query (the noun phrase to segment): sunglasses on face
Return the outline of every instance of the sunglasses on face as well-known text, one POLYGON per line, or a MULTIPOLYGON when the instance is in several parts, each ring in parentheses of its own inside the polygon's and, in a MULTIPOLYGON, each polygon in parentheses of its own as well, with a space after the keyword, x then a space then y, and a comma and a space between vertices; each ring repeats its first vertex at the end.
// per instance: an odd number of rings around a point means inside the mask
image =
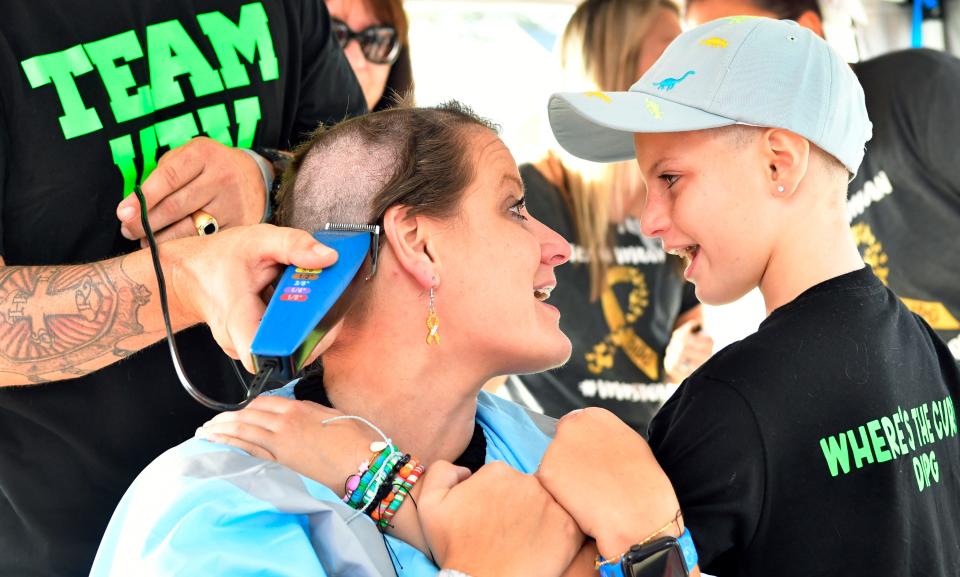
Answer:
POLYGON ((359 32, 351 30, 345 22, 336 18, 331 18, 331 29, 340 47, 345 48, 352 39, 356 39, 366 60, 375 64, 393 64, 399 55, 400 47, 397 31, 393 26, 383 25, 370 26, 359 32))

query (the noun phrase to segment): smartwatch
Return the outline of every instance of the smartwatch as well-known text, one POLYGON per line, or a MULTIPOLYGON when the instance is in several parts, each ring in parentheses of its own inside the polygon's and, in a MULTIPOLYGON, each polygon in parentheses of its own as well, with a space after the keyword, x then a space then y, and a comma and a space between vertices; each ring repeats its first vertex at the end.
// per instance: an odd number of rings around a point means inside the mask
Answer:
POLYGON ((601 577, 687 577, 691 569, 697 565, 698 557, 690 532, 685 528, 680 538, 668 537, 660 538, 641 545, 633 545, 621 558, 620 563, 604 564, 599 567, 601 577))

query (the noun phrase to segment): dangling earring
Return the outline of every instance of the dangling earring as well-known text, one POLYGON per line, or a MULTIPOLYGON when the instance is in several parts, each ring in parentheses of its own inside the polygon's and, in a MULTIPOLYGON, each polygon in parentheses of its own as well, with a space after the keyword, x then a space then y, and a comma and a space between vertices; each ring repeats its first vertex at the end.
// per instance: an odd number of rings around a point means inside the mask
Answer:
POLYGON ((428 329, 428 334, 426 338, 427 344, 440 344, 439 325, 439 320, 435 309, 434 288, 431 286, 429 293, 429 298, 428 315, 426 321, 426 325, 428 329))

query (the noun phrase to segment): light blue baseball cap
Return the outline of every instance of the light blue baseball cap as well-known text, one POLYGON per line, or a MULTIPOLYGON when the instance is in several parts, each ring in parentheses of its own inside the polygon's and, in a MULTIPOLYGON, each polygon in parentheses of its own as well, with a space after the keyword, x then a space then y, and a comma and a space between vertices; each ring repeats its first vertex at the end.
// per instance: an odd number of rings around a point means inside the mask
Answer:
POLYGON ((626 92, 554 93, 548 107, 551 126, 560 145, 574 156, 600 162, 620 161, 635 158, 633 133, 693 131, 739 124, 787 129, 809 140, 842 162, 852 174, 856 174, 873 130, 865 106, 863 89, 847 63, 817 35, 793 21, 737 16, 712 21, 683 33, 670 44, 657 62, 626 92))

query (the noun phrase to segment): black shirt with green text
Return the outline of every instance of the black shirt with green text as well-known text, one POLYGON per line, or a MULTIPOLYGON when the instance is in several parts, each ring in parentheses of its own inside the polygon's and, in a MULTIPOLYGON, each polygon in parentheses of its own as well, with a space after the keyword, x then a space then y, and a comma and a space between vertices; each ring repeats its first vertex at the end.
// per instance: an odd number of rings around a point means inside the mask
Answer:
MULTIPOLYGON (((154 2, 130 0, 15 0, 5 3, 0 23, 0 252, 7 265, 55 265, 91 263, 140 248, 120 235, 116 205, 151 173, 163 153, 203 135, 229 146, 289 148, 303 140, 320 122, 334 122, 365 110, 362 92, 330 32, 328 12, 321 0, 211 0, 154 2)), ((123 350, 120 340, 108 352, 128 358, 85 377, 25 387, 0 387, 0 574, 21 577, 86 575, 109 517, 130 481, 157 455, 187 438, 213 413, 194 402, 181 388, 164 342, 135 353, 123 350)), ((77 274, 89 275, 75 294, 57 285, 63 278, 10 267, 0 270, 0 352, 26 364, 54 357, 65 359, 64 371, 82 347, 104 342, 97 333, 106 329, 100 317, 123 299, 139 299, 156 308, 160 295, 121 290, 91 267, 78 267, 77 274), (44 310, 32 306, 33 295, 48 295, 44 310)), ((228 360, 204 326, 180 332, 177 339, 188 376, 208 395, 227 401, 239 398, 241 388, 228 360)), ((119 329, 133 335, 142 329, 134 319, 115 317, 119 329)))

